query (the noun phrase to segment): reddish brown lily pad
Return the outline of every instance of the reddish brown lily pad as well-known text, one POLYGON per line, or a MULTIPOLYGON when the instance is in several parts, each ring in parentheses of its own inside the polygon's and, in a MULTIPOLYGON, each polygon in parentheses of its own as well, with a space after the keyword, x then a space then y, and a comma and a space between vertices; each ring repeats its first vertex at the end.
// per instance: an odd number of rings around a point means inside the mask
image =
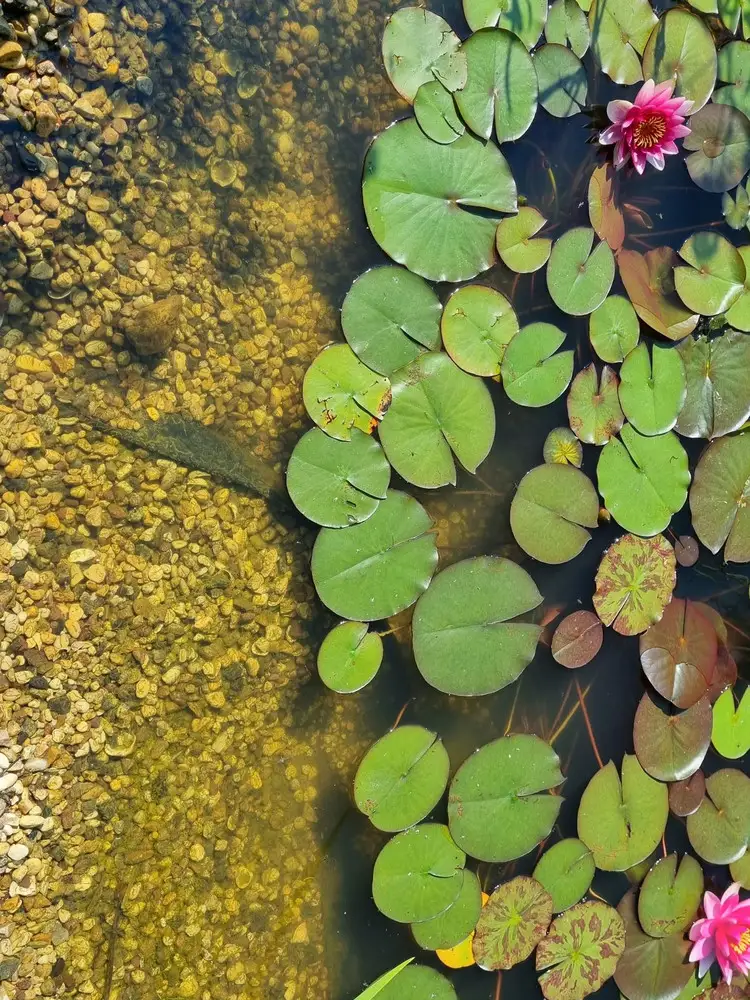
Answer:
POLYGON ((701 698, 694 706, 678 714, 668 715, 659 708, 647 692, 641 700, 635 716, 633 733, 636 756, 646 772, 659 781, 676 781, 688 778, 699 768, 703 761, 710 745, 712 726, 712 712, 708 697, 701 698))
POLYGON ((629 297, 639 316, 647 325, 672 341, 678 341, 689 335, 696 327, 700 317, 686 309, 676 294, 673 274, 674 268, 680 261, 675 251, 667 247, 658 247, 644 254, 631 250, 622 250, 618 255, 618 264, 621 276, 629 297))
POLYGON ((646 539, 628 534, 621 537, 605 552, 596 575, 596 592, 593 599, 595 609, 603 623, 622 635, 635 635, 645 631, 650 626, 659 621, 670 598, 676 582, 676 562, 673 548, 661 534, 646 539))
POLYGON ((621 917, 614 908, 604 902, 583 902, 564 912, 554 920, 546 937, 539 945, 536 956, 536 971, 546 970, 539 978, 540 987, 547 1000, 580 1000, 597 991, 612 976, 625 947, 625 926, 621 917))
POLYGON ((676 559, 679 565, 686 568, 692 567, 698 560, 700 552, 698 542, 692 536, 682 535, 678 539, 674 546, 676 559))
POLYGON ((716 630, 710 619, 691 601, 674 597, 665 610, 662 619, 650 628, 640 639, 640 657, 644 673, 657 691, 678 708, 687 709, 704 696, 713 680, 718 652, 716 630))
POLYGON ((686 817, 697 811, 704 799, 706 786, 705 777, 702 771, 698 770, 687 779, 670 784, 669 791, 669 806, 673 814, 680 817, 686 817))
POLYGON ((608 162, 599 165, 592 173, 588 191, 589 213, 591 224, 599 237, 607 242, 613 251, 619 251, 625 241, 625 228, 624 217, 616 199, 617 174, 612 165, 608 162))
POLYGON ((712 703, 716 701, 723 691, 729 687, 733 687, 738 677, 738 667, 726 643, 719 638, 717 659, 713 678, 707 692, 709 699, 712 703))
POLYGON ((547 932, 553 913, 553 901, 551 896, 536 879, 524 876, 519 876, 499 886, 492 894, 484 907, 477 923, 473 944, 473 952, 476 963, 483 969, 491 971, 511 968, 528 957, 547 932))
POLYGON ((617 374, 608 365, 604 366, 599 377, 595 365, 591 364, 576 375, 570 387, 567 399, 567 405, 570 427, 581 442, 602 446, 621 430, 625 419, 620 403, 618 391, 619 381, 617 374))
POLYGON ((579 611, 568 616, 560 623, 553 637, 551 647, 553 658, 562 665, 571 669, 582 667, 589 663, 598 653, 603 641, 603 629, 600 619, 591 611, 579 611))

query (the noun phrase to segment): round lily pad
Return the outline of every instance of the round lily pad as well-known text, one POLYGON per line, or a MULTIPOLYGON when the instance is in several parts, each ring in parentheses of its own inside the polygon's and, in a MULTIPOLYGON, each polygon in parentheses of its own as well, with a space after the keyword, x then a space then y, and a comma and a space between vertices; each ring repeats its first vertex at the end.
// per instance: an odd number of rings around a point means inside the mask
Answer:
POLYGON ((416 500, 399 491, 390 491, 375 513, 366 522, 343 529, 323 528, 319 534, 312 553, 312 576, 317 591, 323 603, 341 617, 362 621, 373 621, 391 616, 413 604, 428 585, 437 564, 437 552, 431 519, 416 500))
POLYGON ((441 144, 450 144, 464 134, 465 126, 459 117, 453 95, 440 81, 434 80, 422 84, 416 94, 414 105, 415 116, 423 132, 432 140, 441 144))
POLYGON ((711 444, 701 457, 695 472, 695 477, 690 496, 690 505, 694 529, 700 540, 712 552, 717 554, 724 545, 724 559, 728 562, 746 562, 750 561, 750 434, 746 431, 736 436, 724 438, 711 444))
POLYGON ((465 870, 463 874, 463 883, 457 899, 442 913, 432 919, 411 925, 411 930, 417 944, 422 948, 429 950, 439 950, 450 949, 461 943, 474 930, 482 908, 482 894, 478 878, 473 872, 465 870))
POLYGON ((538 80, 539 102, 548 113, 558 118, 567 118, 580 112, 587 102, 588 90, 588 83, 585 69, 579 58, 572 50, 561 44, 545 44, 535 51, 533 57, 533 64, 538 80))
POLYGON ((395 921, 409 923, 431 919, 444 911, 457 899, 463 884, 465 855, 452 840, 447 826, 429 823, 419 825, 396 835, 381 850, 374 864, 372 887, 375 904, 384 915, 395 921))
MULTIPOLYGON (((437 971, 429 967, 415 964, 410 964, 400 971, 396 977, 385 985, 371 1000, 384 1000, 458 1000, 454 987, 447 978, 437 971)), ((356 1000, 370 1000, 368 996, 356 1000)))
POLYGON ((385 68, 393 86, 405 100, 412 104, 420 87, 425 83, 436 80, 452 92, 464 86, 467 74, 466 59, 461 49, 459 38, 443 18, 422 7, 401 8, 388 18, 382 39, 382 51, 385 68))
POLYGON ((395 123, 378 136, 369 148, 364 164, 363 195, 366 218, 374 239, 388 255, 414 272, 434 281, 465 282, 490 267, 495 261, 495 233, 500 213, 515 213, 517 206, 515 184, 506 160, 493 143, 484 143, 468 134, 447 145, 436 144, 424 134, 415 120, 408 119, 395 123), (414 226, 415 218, 419 218, 420 226, 414 226))
POLYGON ((468 373, 481 376, 495 376, 500 373, 501 363, 507 346, 519 329, 515 312, 506 297, 494 289, 483 285, 467 285, 454 292, 446 303, 441 322, 442 336, 446 350, 456 365, 468 373))
POLYGON ((457 844, 473 857, 484 861, 499 862, 517 859, 527 853, 548 836, 556 821, 563 800, 560 796, 546 793, 563 782, 558 758, 551 746, 534 735, 522 734, 500 738, 488 744, 469 757, 458 770, 450 786, 448 810, 450 830, 457 844))
POLYGON ((715 89, 712 99, 714 103, 732 105, 750 118, 750 43, 743 41, 732 41, 722 47, 718 54, 718 79, 729 85, 715 89))
POLYGON ((468 696, 484 695, 498 690, 515 681, 533 658, 540 633, 540 626, 516 620, 539 605, 543 599, 532 579, 521 567, 504 558, 487 556, 464 560, 446 569, 437 576, 416 607, 412 625, 414 654, 418 668, 426 681, 439 690, 449 694, 468 696))
POLYGON ((597 495, 592 483, 584 473, 570 465, 544 464, 528 472, 521 481, 511 504, 510 523, 514 537, 522 549, 537 560, 550 564, 560 564, 574 558, 581 552, 591 537, 587 528, 594 528, 598 525, 599 504, 597 495))
POLYGON ((706 756, 711 736, 711 707, 707 697, 703 697, 687 710, 670 716, 657 706, 650 694, 646 693, 642 698, 635 716, 633 733, 636 756, 644 770, 659 781, 673 782, 686 779, 698 770, 706 756))
POLYGON ((501 367, 502 378, 506 393, 512 401, 520 405, 535 407, 545 406, 557 399, 569 385, 573 372, 574 354, 572 350, 555 353, 565 340, 565 334, 557 327, 547 323, 534 323, 521 329, 506 348, 501 367))
POLYGON ((736 706, 734 692, 730 689, 725 690, 713 705, 713 719, 711 741, 719 754, 728 759, 739 759, 750 751, 750 688, 747 688, 736 706))
POLYGON ((673 814, 680 817, 686 817, 697 811, 705 795, 705 777, 702 771, 698 770, 689 778, 670 784, 669 789, 669 806, 673 814))
POLYGON ((343 302, 341 320, 345 338, 360 360, 374 371, 388 375, 414 360, 427 350, 435 351, 440 349, 440 320, 442 305, 436 294, 424 280, 403 268, 392 266, 371 268, 355 280, 343 302))
POLYGON ((631 353, 638 343, 640 332, 638 317, 631 303, 623 296, 610 296, 590 315, 589 330, 591 344, 598 357, 609 364, 622 362, 627 355, 631 353))
POLYGON ((545 37, 548 43, 564 45, 569 46, 578 58, 583 58, 589 47, 590 41, 590 31, 585 13, 575 0, 556 0, 549 8, 545 30, 545 37))
POLYGON ((674 547, 677 561, 680 566, 687 567, 693 566, 698 560, 700 552, 698 542, 690 536, 684 535, 678 537, 674 547))
POLYGON ((673 548, 661 534, 647 539, 628 534, 619 539, 605 552, 596 575, 596 591, 593 599, 594 607, 603 623, 622 635, 637 635, 659 620, 671 598, 676 581, 676 562, 673 548))
POLYGON ((679 863, 677 854, 671 854, 656 863, 645 878, 638 897, 638 916, 642 929, 650 936, 660 938, 685 931, 696 917, 703 896, 704 879, 700 864, 691 856, 685 855, 679 863))
POLYGON ((716 631, 712 622, 694 602, 674 597, 665 610, 661 620, 650 627, 640 638, 640 658, 644 672, 656 690, 679 709, 688 709, 705 696, 712 681, 718 653, 716 631))
POLYGON ((569 838, 558 842, 544 853, 534 869, 533 876, 547 891, 552 897, 554 913, 559 913, 578 903, 589 889, 595 873, 595 865, 591 851, 577 838, 569 838))
POLYGON ((383 646, 380 635, 369 632, 366 624, 358 622, 343 622, 333 628, 324 639, 318 654, 317 662, 320 678, 328 688, 338 693, 345 694, 355 693, 365 687, 376 675, 382 662, 383 646))
POLYGON ((686 163, 690 176, 699 187, 712 193, 728 191, 737 186, 750 168, 750 120, 738 109, 727 104, 709 104, 690 119, 691 134, 685 137, 683 143, 685 150, 690 151, 686 163))
MULTIPOLYGON (((742 293, 729 309, 725 316, 727 323, 739 331, 750 332, 750 245, 738 249, 746 269, 746 278, 742 293)), ((750 194, 748 194, 748 228, 750 228, 750 194)))
POLYGON ((385 413, 390 403, 391 393, 389 380, 373 371, 361 362, 347 344, 329 345, 316 357, 306 372, 303 383, 303 401, 309 417, 329 436, 349 442, 354 428, 369 433, 385 413))
POLYGON ((566 617, 557 628, 552 639, 551 650, 554 659, 563 666, 573 669, 587 665, 599 653, 603 640, 603 631, 601 622, 597 615, 589 611, 578 611, 566 617))
POLYGON ((625 226, 623 213, 617 201, 618 177, 616 170, 609 161, 597 166, 592 173, 588 190, 588 205, 591 224, 600 239, 606 241, 612 250, 616 252, 621 248, 625 238, 625 226))
POLYGON ((390 468, 379 444, 370 436, 352 427, 350 441, 335 440, 315 427, 302 437, 292 453, 287 470, 287 485, 291 499, 303 515, 315 523, 330 527, 343 527, 366 520, 373 514, 386 493, 390 479, 390 468))
POLYGON ((615 267, 613 254, 607 243, 602 241, 592 250, 595 234, 593 229, 582 227, 570 230, 557 240, 553 247, 547 271, 548 288, 553 301, 562 311, 574 315, 586 315, 591 313, 603 303, 610 291, 614 278, 615 267))
POLYGON ((532 273, 542 268, 549 258, 552 244, 551 240, 544 238, 532 239, 546 224, 545 218, 534 208, 526 206, 520 208, 517 215, 502 220, 498 226, 496 238, 497 250, 504 264, 513 271, 519 273, 532 273))
POLYGON ((691 943, 681 934, 674 934, 664 937, 652 937, 643 931, 638 920, 635 890, 630 890, 623 898, 617 908, 625 924, 626 932, 626 946, 615 971, 614 979, 622 994, 630 1000, 653 1000, 657 998, 676 1000, 691 977, 695 966, 686 960, 691 943))
POLYGON ((430 813, 440 799, 447 785, 450 763, 447 753, 438 735, 420 726, 409 725, 398 727, 381 738, 368 750, 358 768, 354 782, 354 799, 358 809, 369 817, 375 827, 386 832, 402 831, 418 823, 430 813))
POLYGON ((474 472, 489 453, 495 434, 495 411, 489 391, 481 380, 462 371, 443 353, 427 353, 392 376, 392 403, 379 429, 379 437, 388 460, 396 471, 407 481, 423 488, 434 488, 456 482, 456 467, 454 457, 470 472, 474 472))
POLYGON ((701 858, 712 864, 729 864, 738 860, 745 854, 750 840, 750 778, 737 769, 726 768, 716 772, 706 779, 706 794, 698 810, 687 817, 687 832, 692 847, 701 858))
POLYGON ((542 885, 533 878, 519 876, 499 886, 491 895, 478 920, 473 945, 474 957, 480 968, 490 971, 509 969, 528 958, 546 933, 552 918, 553 910, 552 898, 542 885))
POLYGON ((625 420, 618 393, 619 379, 613 369, 605 365, 599 376, 594 365, 590 364, 574 378, 567 399, 568 416, 571 428, 581 441, 599 446, 606 444, 612 436, 618 434, 625 420))
POLYGON ((612 977, 625 947, 625 926, 617 911, 606 903, 592 901, 578 904, 555 918, 546 937, 539 945, 536 956, 536 971, 547 970, 538 978, 545 1000, 581 1000, 600 989, 605 982, 612 977))
POLYGON ((687 395, 676 425, 677 432, 686 437, 712 438, 721 437, 737 430, 750 418, 750 383, 746 377, 750 364, 750 337, 734 331, 729 331, 711 340, 705 337, 687 339, 678 347, 686 372, 687 395))
POLYGON ((674 269, 679 260, 675 251, 668 247, 658 247, 644 254, 631 250, 621 250, 618 255, 618 267, 629 298, 641 320, 657 332, 673 341, 678 341, 690 334, 698 324, 699 315, 685 308, 675 291, 674 269))
POLYGON ((649 0, 630 0, 626 4, 619 0, 594 0, 589 11, 589 23, 591 30, 591 48, 597 62, 605 73, 616 83, 630 85, 643 79, 640 56, 643 52, 653 28, 658 22, 649 0))
POLYGON ((666 11, 652 32, 643 54, 643 73, 646 79, 653 79, 657 84, 667 81, 675 81, 674 95, 693 101, 692 115, 700 110, 710 99, 716 81, 717 65, 716 51, 711 33, 700 18, 684 10, 675 9, 666 11))
POLYGON ((569 428, 565 427, 554 428, 548 435, 543 446, 543 456, 545 463, 550 464, 572 465, 579 469, 582 463, 582 447, 580 442, 569 428))
POLYGON ((695 234, 685 241, 678 254, 691 266, 676 267, 674 272, 676 290, 685 305, 694 312, 709 316, 716 315, 727 310, 743 293, 746 276, 745 264, 737 249, 724 237, 715 232, 701 232, 695 234))
POLYGON ((650 355, 647 344, 641 343, 627 356, 620 371, 619 399, 626 417, 639 433, 649 436, 662 434, 674 428, 687 394, 685 369, 680 353, 674 349, 654 346, 650 355))
POLYGON ((472 31, 476 32, 483 28, 498 27, 514 33, 522 40, 528 49, 533 48, 542 33, 547 15, 547 0, 513 0, 512 4, 504 0, 462 0, 465 17, 472 31))

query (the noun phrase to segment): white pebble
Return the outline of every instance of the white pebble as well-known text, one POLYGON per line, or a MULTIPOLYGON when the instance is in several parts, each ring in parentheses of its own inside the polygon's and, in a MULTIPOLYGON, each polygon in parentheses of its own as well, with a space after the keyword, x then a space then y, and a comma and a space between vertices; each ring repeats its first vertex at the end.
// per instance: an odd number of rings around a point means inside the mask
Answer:
POLYGON ((20 817, 19 826, 24 829, 33 828, 41 828, 44 823, 44 817, 37 815, 25 815, 20 817))
POLYGON ((0 775, 0 793, 9 789, 15 784, 18 779, 16 774, 10 772, 0 775))
POLYGON ((0 771, 5 771, 9 768, 10 764, 9 759, 4 753, 0 752, 0 771))
POLYGON ((25 769, 28 772, 39 772, 45 770, 48 766, 47 760, 39 758, 35 758, 26 762, 25 769))
POLYGON ((23 844, 12 844, 8 851, 8 857, 15 862, 21 862, 29 855, 29 848, 23 844))

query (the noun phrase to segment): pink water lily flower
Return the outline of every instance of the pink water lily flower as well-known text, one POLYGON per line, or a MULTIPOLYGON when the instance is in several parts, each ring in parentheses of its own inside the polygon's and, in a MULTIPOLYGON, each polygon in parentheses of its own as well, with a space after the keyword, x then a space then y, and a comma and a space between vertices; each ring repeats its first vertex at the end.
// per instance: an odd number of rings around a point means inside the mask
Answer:
POLYGON ((675 140, 690 135, 691 129, 683 123, 693 105, 692 101, 672 97, 675 84, 668 81, 657 86, 653 80, 648 80, 642 87, 633 103, 623 100, 612 100, 607 107, 608 118, 614 123, 602 133, 599 142, 604 145, 615 144, 614 163, 618 170, 630 160, 638 173, 643 174, 646 164, 650 163, 659 170, 663 170, 665 165, 664 156, 678 153, 675 140))
POLYGON ((747 977, 750 972, 750 899, 741 901, 739 897, 740 883, 733 883, 720 898, 708 890, 704 895, 703 909, 706 916, 695 921, 689 932, 690 940, 694 942, 688 960, 699 962, 698 976, 702 977, 714 961, 718 961, 723 977, 727 984, 731 984, 732 976, 735 972, 747 977))

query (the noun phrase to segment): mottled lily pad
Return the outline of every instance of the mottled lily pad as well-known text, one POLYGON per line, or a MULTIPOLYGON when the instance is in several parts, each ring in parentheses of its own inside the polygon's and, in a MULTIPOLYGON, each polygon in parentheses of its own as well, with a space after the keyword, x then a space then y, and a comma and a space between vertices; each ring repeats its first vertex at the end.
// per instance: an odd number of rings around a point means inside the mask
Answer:
POLYGON ((690 503, 694 529, 702 543, 715 554, 724 546, 724 559, 729 562, 750 562, 750 431, 735 436, 713 442, 701 457, 695 472, 695 480, 691 490, 690 503))
POLYGON ((373 371, 361 362, 348 345, 336 344, 325 348, 314 360, 306 372, 303 383, 303 398, 305 407, 312 420, 328 435, 339 440, 349 441, 354 427, 369 434, 387 410, 391 400, 391 389, 389 380, 373 371))
POLYGON ((558 118, 566 118, 579 113, 586 104, 588 93, 588 83, 585 69, 580 59, 571 49, 559 44, 545 44, 535 51, 533 57, 533 64, 538 81, 539 102, 548 113, 558 118))
POLYGON ((698 186, 712 193, 728 191, 737 186, 750 168, 750 121, 742 112, 728 104, 709 104, 690 119, 691 134, 685 137, 683 144, 685 149, 690 152, 686 159, 686 164, 691 177, 698 186))
POLYGON ((716 81, 717 63, 716 51, 711 33, 700 18, 684 10, 675 9, 666 11, 652 32, 643 54, 643 73, 646 79, 653 79, 657 84, 666 81, 675 81, 674 95, 693 101, 692 115, 700 110, 710 98, 716 81))
POLYGON ((539 983, 546 1000, 581 1000, 600 989, 605 982, 612 977, 625 947, 625 926, 618 912, 606 903, 593 901, 578 904, 557 917, 553 922, 547 935, 536 951, 536 971, 548 970, 539 977, 539 983))
POLYGON ((597 62, 603 70, 614 82, 627 85, 634 84, 643 78, 640 59, 653 28, 657 23, 657 19, 648 0, 630 0, 626 4, 620 0, 594 0, 589 11, 589 22, 592 38, 591 47, 597 62))
POLYGON ((662 434, 674 428, 686 397, 687 390, 685 369, 680 353, 674 349, 654 346, 650 354, 647 344, 642 343, 627 356, 620 371, 619 399, 625 416, 639 433, 649 436, 662 434))
POLYGON ((511 504, 510 523, 514 537, 522 549, 537 560, 550 564, 560 564, 574 558, 581 552, 591 537, 587 528, 595 528, 598 523, 599 504, 596 491, 586 475, 571 465, 543 464, 528 472, 521 481, 511 504))
POLYGON ((579 469, 582 463, 582 445, 568 426, 553 429, 548 435, 543 446, 543 456, 545 463, 552 464, 571 465, 579 469))
POLYGON ((411 925, 411 930, 417 944, 422 948, 429 950, 451 949, 460 944, 474 930, 482 908, 482 894, 478 878, 473 872, 465 870, 463 874, 463 883, 457 899, 442 913, 432 919, 411 925))
POLYGON ((422 131, 432 140, 441 144, 450 144, 464 134, 465 126, 458 115, 454 98, 450 91, 437 80, 420 85, 414 101, 414 113, 422 131))
POLYGON ((496 243, 498 252, 504 264, 516 273, 530 273, 539 270, 549 259, 552 244, 551 240, 544 238, 532 239, 546 224, 545 218, 534 208, 526 206, 520 208, 517 214, 501 221, 497 230, 496 243))
POLYGON ((557 628, 552 639, 551 650, 553 658, 562 665, 570 669, 580 668, 591 662, 600 650, 603 640, 603 631, 601 622, 597 615, 589 611, 578 611, 566 617, 557 628))
POLYGON ((638 343, 640 335, 640 327, 638 317, 630 301, 622 296, 610 296, 590 315, 589 326, 589 333, 591 344, 598 357, 609 364, 622 362, 627 355, 631 353, 638 343))
POLYGON ((635 891, 631 889, 623 898, 617 908, 626 926, 626 945, 615 972, 614 979, 622 994, 630 1000, 676 1000, 691 977, 695 966, 686 961, 690 943, 681 933, 657 938, 644 933, 638 920, 635 891))
POLYGON ((724 757, 730 759, 739 759, 750 751, 750 688, 747 688, 738 704, 735 704, 735 695, 731 689, 725 690, 713 705, 713 723, 711 741, 715 749, 724 757))
POLYGON ((467 285, 454 292, 447 301, 442 315, 441 328, 445 349, 457 366, 471 374, 490 377, 498 375, 507 346, 519 330, 517 317, 508 299, 495 289, 481 285, 467 285))
POLYGON ((383 646, 381 636, 375 632, 369 632, 366 624, 358 622, 343 622, 333 628, 324 639, 318 654, 317 662, 319 674, 324 684, 330 689, 338 693, 346 694, 355 693, 367 685, 376 675, 381 665, 383 654, 383 646))
POLYGON ((642 254, 633 250, 621 250, 618 255, 618 267, 629 298, 642 321, 657 332, 673 341, 679 341, 691 333, 697 326, 700 316, 696 313, 685 308, 675 291, 674 270, 679 261, 676 252, 668 247, 659 247, 642 254))
POLYGON ((729 864, 738 860, 745 854, 750 840, 750 778, 737 769, 727 768, 716 772, 706 779, 706 794, 698 810, 687 817, 687 830, 690 843, 698 855, 710 864, 729 864))
POLYGON ((557 327, 547 323, 534 323, 521 329, 506 348, 501 367, 502 378, 506 393, 512 401, 520 405, 535 407, 545 406, 557 399, 569 385, 573 372, 574 354, 572 350, 555 353, 565 340, 565 333, 557 327))
POLYGON ((621 248, 625 238, 625 225, 623 213, 617 201, 617 174, 612 164, 605 162, 597 166, 592 173, 588 190, 588 204, 591 224, 600 239, 606 241, 612 250, 616 252, 621 248))
POLYGON ((656 690, 679 709, 688 709, 705 696, 712 681, 718 653, 716 630, 712 622, 694 602, 674 597, 665 610, 661 620, 650 627, 640 638, 640 658, 644 672, 656 690))
POLYGON ((588 890, 595 874, 595 864, 590 850, 577 838, 569 838, 558 842, 544 853, 534 869, 533 877, 551 894, 553 905, 553 912, 559 913, 577 904, 588 890))
POLYGON ((394 87, 404 99, 412 103, 420 87, 425 83, 436 80, 452 92, 464 86, 467 73, 466 58, 460 47, 460 39, 442 17, 422 7, 406 7, 397 11, 388 18, 382 39, 382 53, 386 71, 394 87))
POLYGON ((545 37, 548 43, 567 45, 579 58, 583 58, 590 45, 590 31, 587 19, 583 10, 575 0, 556 0, 549 8, 545 30, 545 37))
POLYGON ((548 289, 555 304, 564 312, 574 315, 586 315, 591 313, 603 303, 610 291, 614 278, 615 265, 613 253, 607 243, 602 241, 592 250, 595 237, 594 230, 582 226, 568 231, 554 243, 547 271, 548 289))
POLYGON ((671 598, 676 581, 676 561, 673 548, 661 534, 647 540, 630 534, 619 539, 605 552, 596 575, 596 590, 593 600, 594 606, 603 623, 622 635, 635 635, 645 631, 648 627, 659 620, 671 598))
POLYGON ((710 439, 724 436, 738 430, 750 416, 750 380, 746 379, 750 366, 750 336, 733 331, 729 331, 710 340, 705 337, 686 339, 679 347, 686 373, 687 395, 676 425, 677 432, 684 436, 710 439))
POLYGON ((707 697, 703 697, 687 710, 670 716, 659 708, 648 692, 642 698, 635 716, 633 733, 635 752, 641 765, 648 774, 660 781, 672 782, 684 780, 696 772, 703 762, 710 743, 711 733, 711 707, 707 697))
POLYGON ((481 968, 490 971, 509 969, 528 958, 546 933, 552 918, 553 910, 552 898, 542 885, 533 878, 519 876, 499 886, 491 895, 478 920, 473 945, 473 951, 476 962, 481 968))
POLYGON ((522 40, 528 49, 533 48, 543 31, 547 15, 547 0, 507 0, 463 0, 463 8, 466 19, 472 31, 476 32, 483 28, 498 27, 514 33, 522 40))
POLYGON ((611 437, 619 432, 625 420, 618 393, 619 379, 613 369, 605 365, 599 376, 594 365, 590 364, 575 377, 569 391, 567 405, 570 425, 575 434, 582 442, 601 446, 607 443, 611 437))

